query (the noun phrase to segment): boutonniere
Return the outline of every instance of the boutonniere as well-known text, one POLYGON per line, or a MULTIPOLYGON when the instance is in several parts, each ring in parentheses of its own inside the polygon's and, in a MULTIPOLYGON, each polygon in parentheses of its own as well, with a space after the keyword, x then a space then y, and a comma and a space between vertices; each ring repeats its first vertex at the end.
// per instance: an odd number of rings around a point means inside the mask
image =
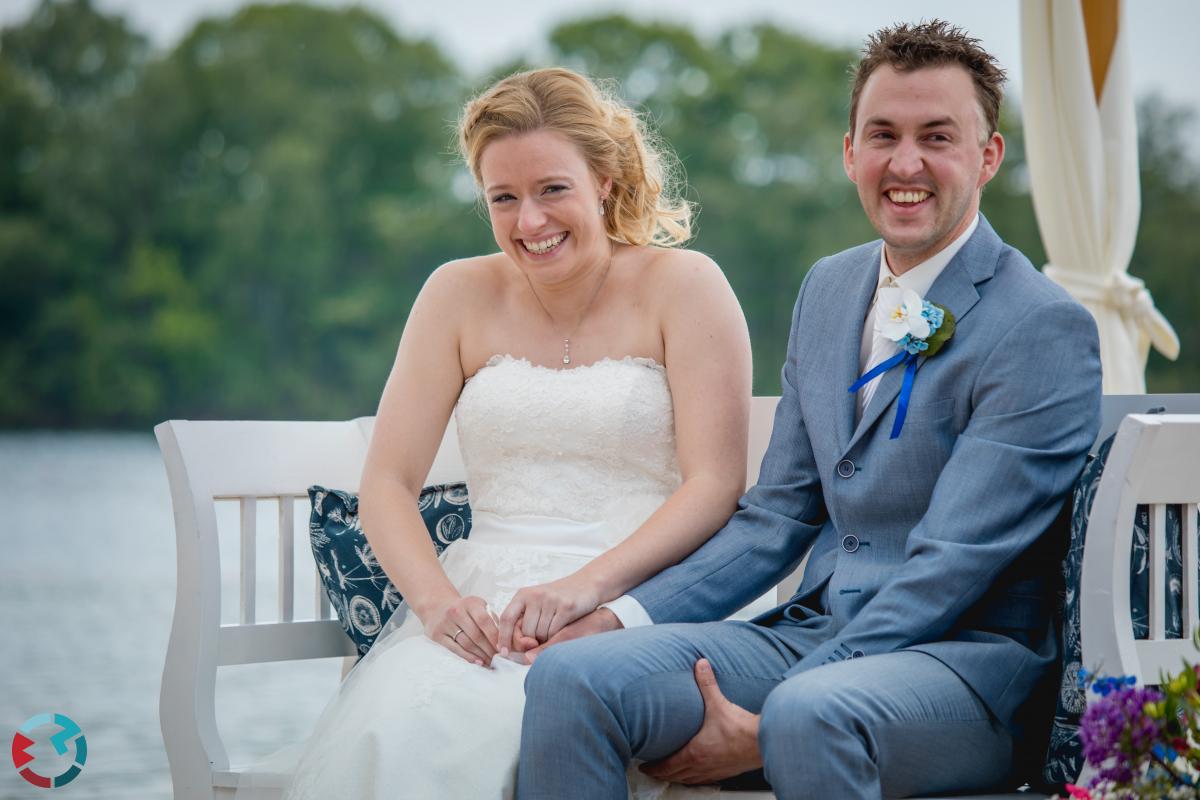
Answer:
POLYGON ((932 358, 954 334, 955 320, 951 312, 944 307, 925 300, 914 291, 890 287, 880 288, 876 315, 875 330, 888 339, 897 343, 901 349, 895 356, 881 363, 864 374, 847 389, 853 394, 872 380, 895 367, 902 365, 906 367, 898 400, 897 415, 889 438, 894 439, 899 436, 906 414, 919 357, 932 358))

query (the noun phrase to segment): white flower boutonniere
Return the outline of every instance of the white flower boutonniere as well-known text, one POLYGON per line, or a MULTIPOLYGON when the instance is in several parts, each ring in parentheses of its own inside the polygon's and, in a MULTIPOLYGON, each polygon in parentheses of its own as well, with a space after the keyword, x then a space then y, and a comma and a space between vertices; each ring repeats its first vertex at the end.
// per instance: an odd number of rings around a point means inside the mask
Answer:
POLYGON ((904 364, 906 368, 899 397, 896 418, 889 438, 894 439, 899 436, 906 414, 919 357, 931 357, 937 354, 954 333, 956 320, 948 309, 925 300, 914 291, 890 287, 880 288, 875 328, 884 337, 897 343, 902 349, 898 354, 873 368, 863 375, 848 388, 848 392, 855 393, 872 380, 893 368, 904 364))

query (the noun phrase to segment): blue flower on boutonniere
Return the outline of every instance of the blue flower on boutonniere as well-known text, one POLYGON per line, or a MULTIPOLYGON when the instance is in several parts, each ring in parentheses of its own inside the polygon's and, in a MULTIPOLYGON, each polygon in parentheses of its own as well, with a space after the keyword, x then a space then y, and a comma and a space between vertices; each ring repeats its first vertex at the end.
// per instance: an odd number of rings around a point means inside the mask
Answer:
POLYGON ((879 291, 875 329, 884 337, 897 343, 901 349, 895 356, 881 363, 864 374, 847 389, 853 394, 872 380, 893 368, 902 365, 906 367, 899 396, 896 418, 890 435, 891 439, 898 438, 905 418, 919 357, 933 357, 951 337, 955 329, 955 318, 945 307, 926 301, 914 291, 884 286, 879 291))

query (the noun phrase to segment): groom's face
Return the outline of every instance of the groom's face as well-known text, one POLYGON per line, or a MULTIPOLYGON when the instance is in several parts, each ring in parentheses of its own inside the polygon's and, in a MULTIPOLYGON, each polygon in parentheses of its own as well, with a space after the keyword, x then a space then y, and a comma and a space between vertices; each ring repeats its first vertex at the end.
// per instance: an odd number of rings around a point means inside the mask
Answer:
POLYGON ((907 271, 943 249, 968 227, 978 210, 980 191, 996 172, 1003 158, 1004 142, 998 133, 987 134, 971 77, 963 67, 951 65, 902 72, 883 64, 868 79, 859 98, 856 129, 844 137, 844 164, 848 176, 855 183, 865 212, 885 242, 889 266, 897 274, 907 271))

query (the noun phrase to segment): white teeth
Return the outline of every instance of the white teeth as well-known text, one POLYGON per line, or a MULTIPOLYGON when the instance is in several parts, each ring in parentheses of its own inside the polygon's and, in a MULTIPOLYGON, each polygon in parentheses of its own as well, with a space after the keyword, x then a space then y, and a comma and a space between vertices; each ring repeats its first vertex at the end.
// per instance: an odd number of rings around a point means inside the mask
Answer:
POLYGON ((524 247, 529 251, 536 254, 544 253, 552 249, 564 240, 566 236, 565 231, 541 242, 523 242, 524 247))
POLYGON ((897 203, 917 203, 922 201, 929 197, 930 193, 926 191, 893 191, 888 192, 889 199, 897 203))

